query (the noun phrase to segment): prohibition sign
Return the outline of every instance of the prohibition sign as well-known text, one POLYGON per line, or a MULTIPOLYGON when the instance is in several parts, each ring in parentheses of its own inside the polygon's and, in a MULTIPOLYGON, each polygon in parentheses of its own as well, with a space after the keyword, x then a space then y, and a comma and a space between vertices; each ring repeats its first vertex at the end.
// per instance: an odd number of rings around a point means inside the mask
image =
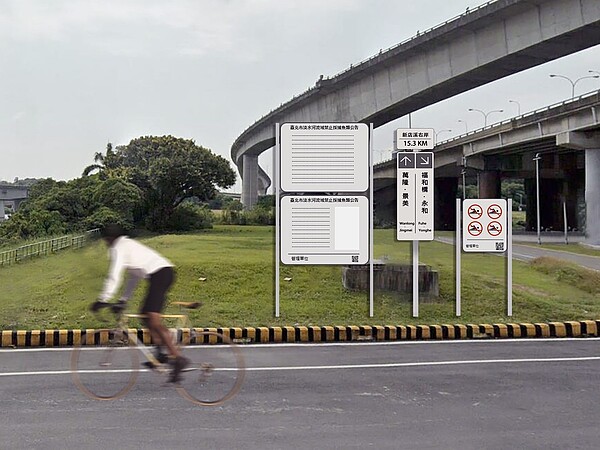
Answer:
POLYGON ((483 227, 481 223, 477 221, 473 221, 471 222, 470 222, 467 229, 469 233, 473 236, 478 236, 482 233, 483 229, 483 227))
POLYGON ((496 236, 500 235, 502 231, 502 226, 500 222, 496 221, 491 221, 487 226, 487 230, 490 235, 495 237, 496 236))
POLYGON ((495 204, 491 204, 487 209, 487 215, 492 219, 496 220, 500 218, 502 214, 502 209, 499 205, 495 204))
POLYGON ((483 210, 481 206, 477 204, 472 204, 468 209, 467 214, 468 212, 469 217, 476 220, 480 218, 483 214, 483 210))

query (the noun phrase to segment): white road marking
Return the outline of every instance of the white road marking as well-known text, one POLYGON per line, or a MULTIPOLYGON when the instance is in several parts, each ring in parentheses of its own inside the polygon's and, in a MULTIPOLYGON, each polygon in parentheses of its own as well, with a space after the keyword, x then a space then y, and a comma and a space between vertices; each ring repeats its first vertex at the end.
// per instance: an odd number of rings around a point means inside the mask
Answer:
MULTIPOLYGON (((580 343, 600 340, 600 337, 566 337, 562 338, 501 338, 495 339, 491 338, 487 339, 455 339, 439 340, 435 339, 425 340, 401 341, 365 341, 331 342, 296 342, 245 344, 239 344, 238 347, 242 349, 249 348, 292 347, 298 348, 311 347, 366 346, 422 345, 483 345, 488 344, 497 345, 512 343, 538 342, 553 343, 563 343, 576 341, 580 343)), ((39 348, 8 348, 0 349, 0 353, 41 352, 70 352, 74 349, 71 347, 43 347, 39 348)), ((195 346, 188 346, 188 348, 201 348, 205 349, 214 348, 219 348, 219 345, 199 345, 195 346)), ((87 350, 99 350, 103 348, 91 346, 83 349, 87 350)))
MULTIPOLYGON (((313 370, 335 370, 383 368, 418 367, 461 365, 490 364, 544 363, 595 361, 600 360, 600 356, 589 356, 586 357, 544 358, 502 359, 478 360, 461 360, 439 361, 411 362, 387 363, 357 364, 323 365, 302 366, 260 367, 248 367, 244 370, 251 372, 278 371, 313 370)), ((36 376, 59 375, 71 374, 71 370, 58 370, 54 371, 18 372, 8 372, 0 373, 0 377, 17 376, 36 376)), ((122 370, 111 370, 110 372, 127 372, 134 369, 124 369, 122 370)), ((96 373, 110 371, 96 370, 84 372, 96 373)), ((236 369, 228 368, 217 369, 218 370, 229 371, 236 369)), ((141 368, 140 371, 147 371, 141 368)))

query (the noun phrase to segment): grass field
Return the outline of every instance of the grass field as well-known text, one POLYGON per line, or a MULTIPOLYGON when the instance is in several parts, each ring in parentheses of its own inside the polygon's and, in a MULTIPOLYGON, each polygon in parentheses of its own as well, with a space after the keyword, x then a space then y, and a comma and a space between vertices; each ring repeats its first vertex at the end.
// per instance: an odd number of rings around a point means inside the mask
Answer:
MULTIPOLYGON (((459 319, 454 314, 454 247, 433 241, 420 243, 420 261, 439 271, 441 297, 433 303, 420 303, 420 318, 413 319, 410 294, 375 292, 374 318, 368 317, 368 293, 346 291, 341 284, 341 266, 281 266, 281 318, 274 319, 274 227, 217 226, 212 230, 195 234, 165 235, 143 238, 146 243, 160 251, 177 265, 177 281, 169 301, 203 301, 205 306, 191 316, 195 326, 241 326, 383 324, 454 323, 477 323, 594 319, 600 317, 600 280, 597 273, 551 260, 543 260, 531 265, 515 261, 513 273, 513 317, 506 317, 506 263, 503 258, 484 254, 463 254, 462 315, 459 319)), ((99 325, 88 309, 100 290, 108 267, 107 250, 100 241, 88 247, 1 268, 2 292, 0 303, 0 329, 77 328, 95 327, 99 325)), ((374 230, 375 258, 386 258, 391 262, 410 262, 410 243, 394 241, 395 230, 374 230)), ((142 295, 141 287, 131 303, 136 309, 142 295)))

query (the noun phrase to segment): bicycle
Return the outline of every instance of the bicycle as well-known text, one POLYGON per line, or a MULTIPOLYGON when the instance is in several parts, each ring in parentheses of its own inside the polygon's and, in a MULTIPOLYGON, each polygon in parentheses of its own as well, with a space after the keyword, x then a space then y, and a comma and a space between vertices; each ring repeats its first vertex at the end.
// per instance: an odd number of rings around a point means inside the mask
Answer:
MULTIPOLYGON (((135 384, 140 371, 152 371, 167 378, 171 371, 170 364, 159 362, 151 350, 137 336, 137 330, 126 327, 129 319, 144 318, 144 314, 130 314, 113 311, 112 304, 107 303, 105 307, 115 313, 117 321, 115 328, 95 330, 94 334, 82 335, 88 345, 74 345, 71 357, 71 372, 74 383, 85 395, 96 400, 114 400, 122 397, 130 391, 135 384), (150 368, 142 368, 139 359, 139 351, 144 355, 150 368), (94 340, 108 338, 107 344, 100 346, 94 346, 94 340)), ((187 311, 198 308, 201 303, 174 302, 180 309, 180 314, 161 314, 164 319, 176 319, 181 326, 177 334, 181 334, 181 344, 171 329, 176 344, 183 355, 190 360, 190 365, 182 371, 182 379, 174 385, 179 395, 195 404, 213 406, 221 404, 238 393, 242 385, 245 373, 245 365, 243 356, 239 348, 226 336, 216 331, 191 328, 187 311), (196 342, 202 345, 191 345, 196 342)))

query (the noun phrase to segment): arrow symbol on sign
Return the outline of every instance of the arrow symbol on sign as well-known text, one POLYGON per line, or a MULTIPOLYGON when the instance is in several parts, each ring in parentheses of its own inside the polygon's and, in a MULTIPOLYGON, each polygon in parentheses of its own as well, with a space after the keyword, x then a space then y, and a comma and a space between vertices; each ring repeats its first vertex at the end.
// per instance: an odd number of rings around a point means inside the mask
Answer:
POLYGON ((400 161, 402 164, 406 166, 407 165, 411 162, 411 159, 405 156, 406 157, 403 157, 400 161))
POLYGON ((429 157, 425 157, 421 156, 420 159, 421 157, 421 163, 424 164, 429 164, 429 157))

